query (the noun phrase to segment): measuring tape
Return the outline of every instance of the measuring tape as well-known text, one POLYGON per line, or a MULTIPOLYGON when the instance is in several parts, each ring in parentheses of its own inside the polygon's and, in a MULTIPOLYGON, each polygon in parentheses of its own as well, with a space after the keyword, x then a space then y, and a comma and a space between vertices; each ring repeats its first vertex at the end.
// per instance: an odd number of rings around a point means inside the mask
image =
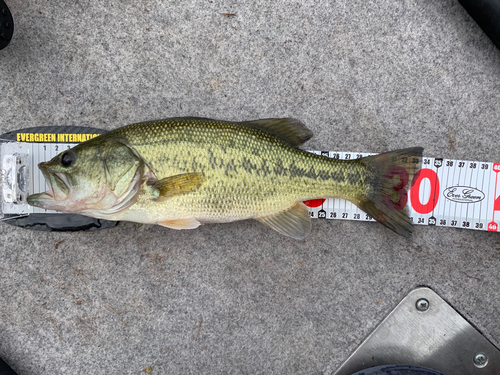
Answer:
MULTIPOLYGON (((422 157, 422 169, 416 173, 408 193, 409 214, 414 224, 451 227, 479 230, 498 231, 500 220, 500 163, 422 157)), ((66 128, 46 127, 53 132, 27 133, 13 132, 7 140, 12 140, 0 144, 0 153, 2 162, 3 182, 1 214, 7 217, 51 213, 53 212, 30 206, 25 202, 27 193, 39 193, 47 190, 47 185, 43 176, 37 167, 38 163, 52 159, 56 155, 82 141, 87 137, 93 137, 104 131, 96 130, 92 134, 66 134, 76 128, 66 128)), ((329 198, 306 201, 311 218, 368 221, 376 221, 356 206, 346 200, 329 198)), ((350 160, 376 154, 370 153, 319 151, 310 151, 316 154, 342 160, 350 160)), ((89 128, 82 128, 81 133, 85 132, 89 128)))
MULTIPOLYGON (((422 157, 422 168, 416 173, 408 193, 408 201, 409 215, 414 224, 491 231, 498 231, 500 222, 500 163, 448 159, 427 157, 422 157)), ((347 200, 330 198, 310 200, 305 203, 309 208, 311 218, 368 221, 376 221, 347 200)), ((319 151, 310 151, 316 154, 343 160, 350 160, 376 154, 366 153, 319 151)))

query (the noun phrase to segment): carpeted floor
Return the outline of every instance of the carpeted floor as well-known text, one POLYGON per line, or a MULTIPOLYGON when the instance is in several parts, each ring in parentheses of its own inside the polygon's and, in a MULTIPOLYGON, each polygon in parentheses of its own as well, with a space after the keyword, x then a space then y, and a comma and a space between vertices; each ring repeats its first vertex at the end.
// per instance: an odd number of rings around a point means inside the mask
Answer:
MULTIPOLYGON (((499 162, 498 133, 500 121, 500 53, 457 1, 344 0, 330 1, 117 1, 57 1, 7 0, 17 28, 11 44, 0 52, 0 132, 41 125, 86 125, 108 130, 134 122, 177 116, 201 116, 231 120, 241 120, 274 117, 294 117, 303 121, 315 134, 305 149, 377 152, 422 145, 427 156, 499 162)), ((403 296, 419 284, 432 287, 498 347, 500 343, 500 234, 438 227, 417 227, 412 238, 405 239, 374 223, 314 220, 312 234, 304 241, 291 240, 254 221, 204 226, 192 231, 175 231, 160 227, 122 223, 115 228, 89 233, 37 232, 0 224, 0 356, 20 374, 139 374, 151 365, 152 374, 332 374, 403 296)))

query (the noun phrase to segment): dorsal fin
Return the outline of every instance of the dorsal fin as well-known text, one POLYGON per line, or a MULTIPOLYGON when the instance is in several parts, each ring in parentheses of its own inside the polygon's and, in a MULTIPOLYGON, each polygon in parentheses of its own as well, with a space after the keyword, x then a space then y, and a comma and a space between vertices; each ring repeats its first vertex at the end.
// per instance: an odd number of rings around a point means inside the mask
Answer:
POLYGON ((243 124, 257 128, 273 134, 286 141, 295 147, 299 146, 311 138, 313 134, 303 123, 298 120, 291 118, 273 118, 269 119, 263 119, 243 122, 243 124))

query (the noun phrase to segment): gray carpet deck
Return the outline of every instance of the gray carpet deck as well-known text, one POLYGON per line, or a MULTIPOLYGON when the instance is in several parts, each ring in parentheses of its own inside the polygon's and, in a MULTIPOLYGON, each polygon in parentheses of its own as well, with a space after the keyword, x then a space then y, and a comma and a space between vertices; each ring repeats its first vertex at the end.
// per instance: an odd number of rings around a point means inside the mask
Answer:
MULTIPOLYGON (((296 116, 314 132, 315 137, 304 146, 308 149, 377 152, 422 145, 427 156, 499 162, 500 53, 457 1, 260 1, 80 1, 76 2, 7 0, 17 26, 11 45, 0 52, 0 132, 41 125, 85 125, 109 129, 135 122, 175 116, 202 116, 231 120, 296 116)), ((0 356, 20 374, 138 374, 150 365, 154 374, 256 374, 331 374, 407 292, 419 285, 429 285, 499 347, 500 343, 500 234, 466 230, 417 226, 412 239, 400 238, 378 224, 315 220, 312 233, 305 241, 290 240, 254 221, 204 226, 192 231, 175 231, 160 227, 123 223, 114 228, 93 233, 43 233, 0 225, 0 356)))

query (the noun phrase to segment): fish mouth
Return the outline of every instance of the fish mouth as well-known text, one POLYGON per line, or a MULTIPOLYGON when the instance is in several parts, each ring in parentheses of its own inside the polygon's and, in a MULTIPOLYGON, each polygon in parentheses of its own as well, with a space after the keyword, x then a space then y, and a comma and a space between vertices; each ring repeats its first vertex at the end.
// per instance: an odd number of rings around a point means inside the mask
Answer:
POLYGON ((53 196, 48 193, 49 192, 43 192, 45 193, 40 193, 29 195, 27 199, 28 204, 32 206, 47 209, 53 209, 54 203, 56 202, 53 197, 53 196))
POLYGON ((27 199, 29 205, 41 208, 55 210, 59 210, 63 207, 61 203, 67 200, 71 190, 66 175, 62 173, 51 171, 47 164, 43 162, 38 165, 48 185, 48 190, 45 192, 29 195, 27 199))

